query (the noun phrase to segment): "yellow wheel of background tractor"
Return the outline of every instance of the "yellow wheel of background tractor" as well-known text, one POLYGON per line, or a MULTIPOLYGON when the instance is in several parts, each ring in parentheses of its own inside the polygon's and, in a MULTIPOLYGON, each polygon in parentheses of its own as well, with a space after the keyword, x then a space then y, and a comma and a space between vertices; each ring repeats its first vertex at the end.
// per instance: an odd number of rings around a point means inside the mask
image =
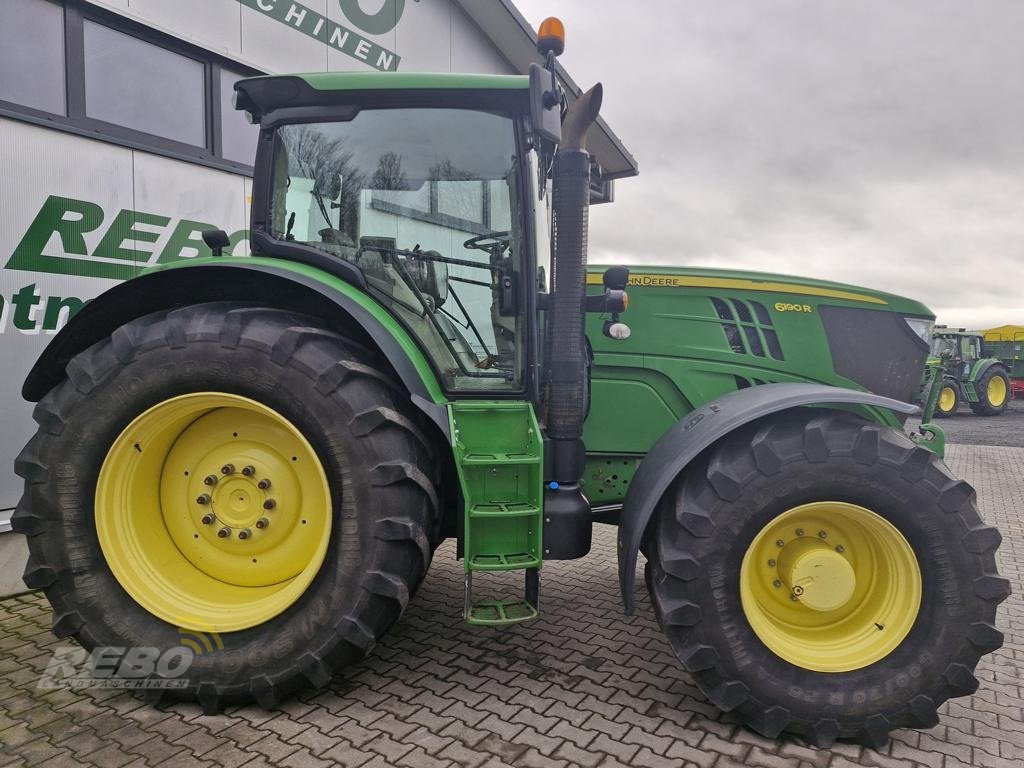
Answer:
POLYGON ((935 407, 934 416, 941 418, 953 416, 956 412, 959 406, 960 398, 960 390, 959 385, 954 379, 944 379, 942 385, 937 402, 935 407))
POLYGON ((1006 403, 1008 391, 1008 386, 1006 380, 1001 376, 994 376, 990 378, 986 387, 986 394, 988 401, 992 406, 997 408, 1002 406, 1006 403))
POLYGON ((1008 374, 1005 367, 998 362, 992 364, 980 375, 975 383, 975 388, 978 395, 978 401, 971 404, 971 409, 976 415, 993 416, 1001 414, 1007 407, 1009 402, 1010 386, 1008 374))

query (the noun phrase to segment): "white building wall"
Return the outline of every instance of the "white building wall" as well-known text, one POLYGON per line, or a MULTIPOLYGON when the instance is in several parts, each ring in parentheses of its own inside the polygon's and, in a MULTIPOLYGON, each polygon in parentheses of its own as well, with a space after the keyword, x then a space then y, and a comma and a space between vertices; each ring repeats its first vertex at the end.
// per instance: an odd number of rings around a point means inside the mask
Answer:
MULTIPOLYGON (((156 261, 183 218, 208 223, 232 233, 246 228, 251 182, 244 175, 213 169, 0 116, 0 220, 0 391, 0 536, 5 536, 5 555, 0 560, 0 595, 21 589, 20 572, 24 558, 20 544, 11 555, 10 541, 2 532, 21 493, 21 482, 13 473, 14 459, 32 433, 31 406, 19 397, 26 374, 56 330, 43 328, 48 306, 68 297, 87 301, 117 283, 114 279, 81 276, 82 271, 70 266, 71 275, 12 269, 5 266, 48 199, 55 196, 92 204, 102 210, 102 225, 81 234, 88 253, 84 256, 66 253, 60 237, 52 237, 43 252, 69 266, 72 257, 91 263, 104 260, 94 249, 121 210, 140 211, 169 219, 166 225, 138 225, 156 236, 156 242, 126 242, 123 246, 149 252, 156 261)), ((237 62, 270 73, 325 70, 360 71, 370 66, 234 0, 95 0, 96 5, 237 62)), ((514 73, 514 69, 453 0, 406 1, 403 14, 393 30, 363 37, 400 55, 399 71, 514 73)), ((303 6, 353 30, 338 0, 305 0, 303 6)), ((372 14, 382 7, 382 0, 359 0, 362 11, 372 14)), ((292 6, 282 0, 260 0, 266 6, 292 6)))

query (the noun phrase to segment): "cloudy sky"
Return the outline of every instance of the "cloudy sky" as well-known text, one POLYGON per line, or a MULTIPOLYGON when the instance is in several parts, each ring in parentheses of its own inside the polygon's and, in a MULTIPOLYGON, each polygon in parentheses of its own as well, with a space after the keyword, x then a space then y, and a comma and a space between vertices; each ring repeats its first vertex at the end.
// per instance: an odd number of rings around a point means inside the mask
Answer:
POLYGON ((561 16, 567 27, 567 49, 561 60, 581 86, 604 82, 606 119, 639 161, 640 177, 617 182, 617 203, 592 210, 591 254, 594 261, 699 265, 800 274, 881 288, 924 300, 944 323, 974 327, 1024 322, 1024 3, 1019 0, 735 0, 515 0, 534 27, 547 15, 561 16))

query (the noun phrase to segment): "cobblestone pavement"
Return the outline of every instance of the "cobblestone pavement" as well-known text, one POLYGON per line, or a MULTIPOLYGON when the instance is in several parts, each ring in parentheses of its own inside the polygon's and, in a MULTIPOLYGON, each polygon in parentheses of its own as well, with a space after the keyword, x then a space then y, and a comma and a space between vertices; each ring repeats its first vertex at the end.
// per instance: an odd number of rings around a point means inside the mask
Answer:
POLYGON ((329 690, 301 697, 272 712, 248 706, 207 718, 193 704, 154 708, 129 694, 113 691, 36 690, 35 685, 58 641, 50 635, 48 607, 39 594, 0 601, 0 765, 165 766, 169 765, 382 766, 645 766, 848 768, 855 765, 1020 768, 1024 763, 1024 577, 1024 528, 1018 510, 1024 495, 1024 448, 952 446, 949 461, 954 471, 977 486, 984 516, 1002 528, 1001 571, 1011 579, 1015 593, 1002 607, 999 624, 1007 636, 1005 646, 978 667, 982 688, 973 696, 946 704, 940 725, 927 731, 898 731, 881 753, 846 744, 820 751, 788 739, 769 741, 747 731, 708 704, 673 657, 654 620, 642 586, 637 615, 623 618, 618 594, 613 528, 598 526, 593 554, 584 561, 548 564, 544 570, 542 619, 504 631, 470 627, 460 622, 461 571, 449 542, 439 552, 427 581, 397 627, 363 663, 335 681, 329 690))

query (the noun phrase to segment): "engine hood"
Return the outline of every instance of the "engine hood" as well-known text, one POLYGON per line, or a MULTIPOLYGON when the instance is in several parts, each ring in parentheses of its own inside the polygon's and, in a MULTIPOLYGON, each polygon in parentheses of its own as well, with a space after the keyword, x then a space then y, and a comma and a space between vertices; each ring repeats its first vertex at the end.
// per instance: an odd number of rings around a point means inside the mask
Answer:
MULTIPOLYGON (((751 291, 775 294, 795 303, 803 296, 819 301, 832 299, 844 305, 859 304, 880 310, 889 310, 903 315, 934 319, 934 313, 921 302, 895 294, 838 282, 773 273, 692 267, 673 267, 629 265, 630 272, 629 287, 686 288, 751 291)), ((588 266, 588 286, 602 285, 601 276, 608 265, 592 265, 588 266)))

